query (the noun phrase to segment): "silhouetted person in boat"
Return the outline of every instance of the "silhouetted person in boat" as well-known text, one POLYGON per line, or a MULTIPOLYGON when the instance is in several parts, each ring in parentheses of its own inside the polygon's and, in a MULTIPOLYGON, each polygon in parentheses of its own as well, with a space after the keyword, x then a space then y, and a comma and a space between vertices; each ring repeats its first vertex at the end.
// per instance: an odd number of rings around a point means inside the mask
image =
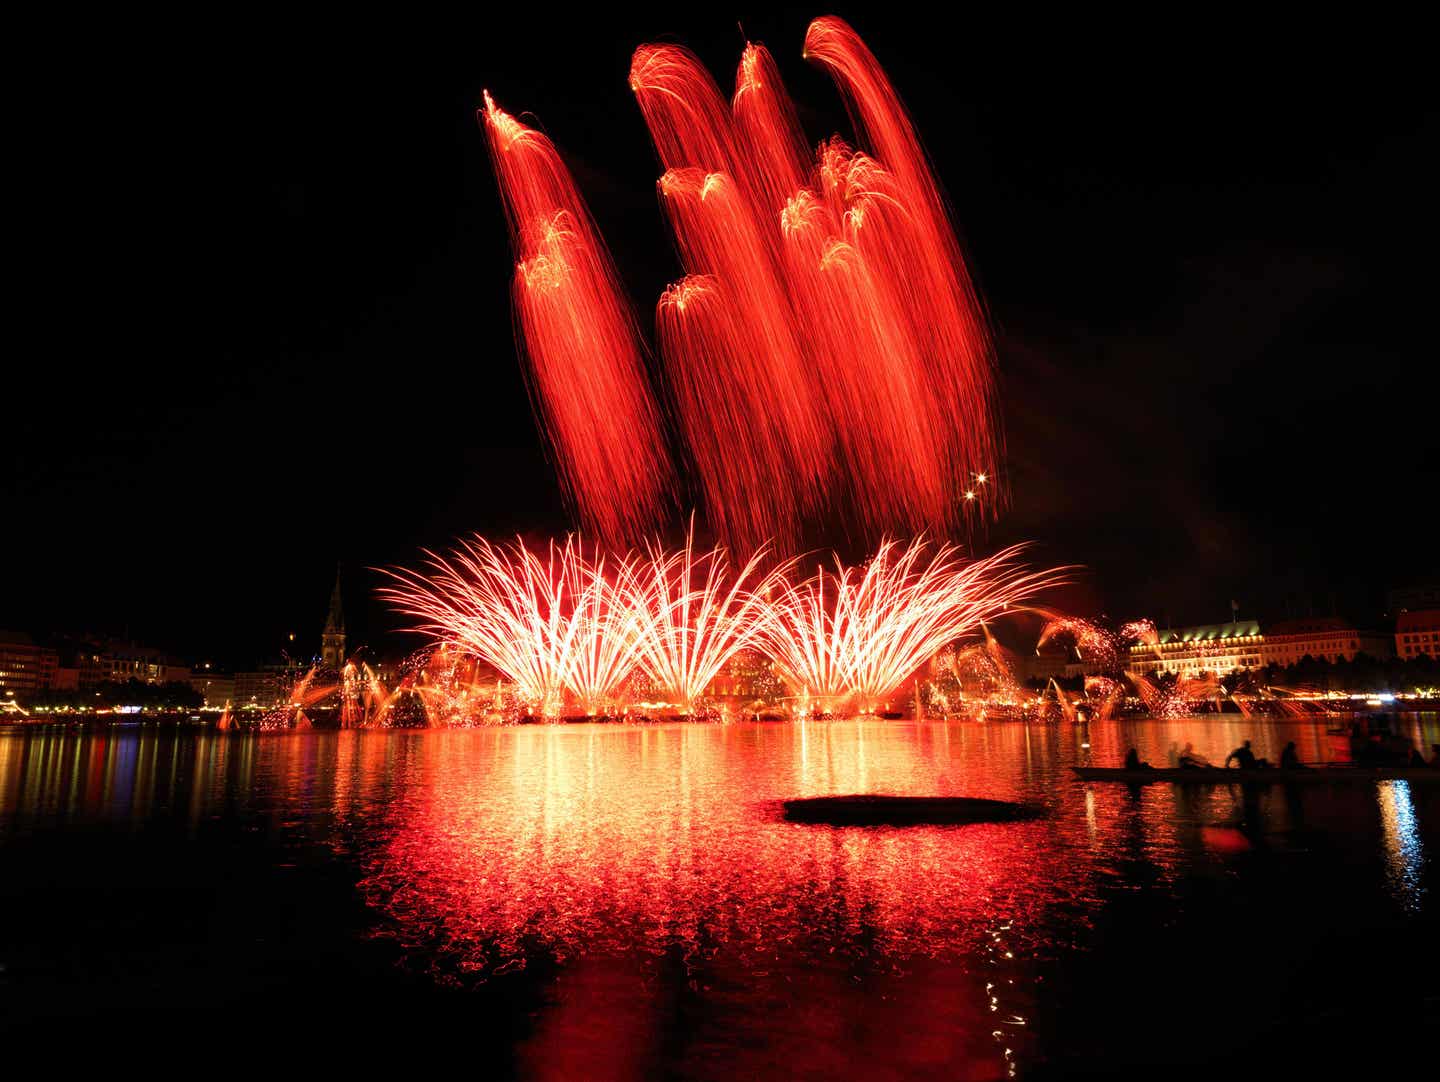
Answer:
POLYGON ((1172 741, 1167 751, 1167 761, 1169 769, 1175 769, 1179 768, 1180 748, 1177 742, 1172 741))
POLYGON ((1352 761, 1358 765, 1370 767, 1383 765, 1385 754, 1384 748, 1377 733, 1365 731, 1357 720, 1352 729, 1350 741, 1352 761))
MULTIPOLYGON (((1419 758, 1415 753, 1415 749, 1409 740, 1398 732, 1384 736, 1381 743, 1385 760, 1392 765, 1413 765, 1415 760, 1419 758)), ((1418 761, 1423 764, 1423 758, 1418 761)))
POLYGON ((1124 761, 1124 769, 1133 771, 1152 770, 1153 768, 1150 763, 1140 760, 1136 747, 1131 747, 1126 753, 1124 761))
POLYGON ((1358 764, 1367 763, 1370 757, 1370 740, 1360 721, 1357 719, 1352 721, 1350 729, 1349 741, 1352 761, 1358 764))
POLYGON ((1232 751, 1226 758, 1225 767, 1228 768, 1231 761, 1235 760, 1239 769, 1245 770, 1264 769, 1268 768, 1270 764, 1266 759, 1256 757, 1251 749, 1251 740, 1245 740, 1242 746, 1232 751))
POLYGON ((1295 741, 1290 741, 1285 745, 1280 758, 1280 769, 1285 770, 1304 770, 1309 768, 1299 761, 1295 741))
POLYGON ((1440 769, 1440 744, 1431 744, 1431 758, 1427 761, 1418 748, 1411 748, 1407 759, 1406 766, 1412 768, 1431 768, 1440 769))
POLYGON ((1178 765, 1180 769, 1198 769, 1209 768, 1213 765, 1202 755, 1194 750, 1192 743, 1187 742, 1178 758, 1178 765))
POLYGON ((1363 739, 1358 745, 1352 737, 1352 759, 1357 765, 1369 767, 1393 767, 1409 765, 1412 761, 1412 746, 1407 738, 1384 729, 1372 730, 1367 739, 1363 739))

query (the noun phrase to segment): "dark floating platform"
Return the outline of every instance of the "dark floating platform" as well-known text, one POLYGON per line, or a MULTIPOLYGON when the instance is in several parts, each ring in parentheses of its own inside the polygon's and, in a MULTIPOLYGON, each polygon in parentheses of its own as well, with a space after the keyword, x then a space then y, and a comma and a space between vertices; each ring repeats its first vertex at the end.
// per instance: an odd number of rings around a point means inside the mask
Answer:
POLYGON ((815 824, 875 826, 948 825, 1021 821, 1040 817, 1041 810, 1027 805, 982 798, 904 796, 865 794, 790 799, 783 802, 784 818, 791 822, 815 824))

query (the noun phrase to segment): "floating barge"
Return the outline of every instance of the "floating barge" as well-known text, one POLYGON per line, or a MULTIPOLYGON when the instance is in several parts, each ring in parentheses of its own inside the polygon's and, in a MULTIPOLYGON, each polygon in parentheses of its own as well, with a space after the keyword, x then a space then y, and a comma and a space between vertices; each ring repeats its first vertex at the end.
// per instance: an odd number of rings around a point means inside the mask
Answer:
POLYGON ((1041 810, 1027 805, 984 798, 858 794, 790 799, 783 802, 785 820, 801 823, 858 826, 948 825, 1021 821, 1040 817, 1041 810))

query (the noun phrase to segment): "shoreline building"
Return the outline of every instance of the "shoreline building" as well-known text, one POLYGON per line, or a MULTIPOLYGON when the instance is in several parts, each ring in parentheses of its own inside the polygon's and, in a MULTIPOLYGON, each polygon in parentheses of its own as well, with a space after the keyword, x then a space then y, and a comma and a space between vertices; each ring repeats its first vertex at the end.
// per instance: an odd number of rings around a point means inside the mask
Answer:
POLYGON ((192 670, 189 681, 190 686, 202 695, 204 707, 208 709, 221 709, 233 704, 236 697, 236 679, 234 675, 202 670, 192 670))
POLYGON ((1129 669, 1137 674, 1149 676, 1159 672, 1173 672, 1183 677, 1193 677, 1205 672, 1224 673, 1237 669, 1259 668, 1263 666, 1262 651, 1264 640, 1258 621, 1234 621, 1229 623, 1163 629, 1158 631, 1156 643, 1133 643, 1129 649, 1129 669))
POLYGON ((1377 631, 1360 629, 1342 618, 1329 617, 1281 621, 1267 627, 1265 632, 1264 663, 1285 666, 1293 665, 1306 656, 1331 662, 1352 661, 1358 653, 1379 659, 1392 656, 1393 652, 1389 635, 1377 631))
POLYGON ((233 674, 231 705, 235 708, 270 709, 289 701, 296 681, 302 672, 291 663, 263 665, 257 670, 239 671, 233 674))
POLYGON ((42 691, 52 688, 58 663, 58 652, 35 643, 29 634, 0 631, 0 698, 8 697, 17 691, 42 691))
POLYGON ((175 682, 189 683, 191 672, 189 664, 183 664, 161 650, 129 642, 112 640, 98 653, 92 652, 87 660, 83 657, 78 681, 82 688, 102 683, 125 683, 134 679, 147 684, 160 685, 175 682))
POLYGON ((1422 610, 1400 612, 1397 618, 1394 645, 1396 656, 1406 660, 1422 656, 1440 659, 1440 607, 1422 610))
MULTIPOLYGON (((282 653, 283 660, 264 662, 252 669, 234 672, 231 676, 206 676, 210 686, 203 690, 207 706, 226 698, 234 709, 268 710, 289 702, 296 686, 311 669, 314 659, 303 664, 282 653)), ((328 612, 321 638, 320 667, 338 673, 347 663, 345 625, 341 597, 341 575, 338 565, 328 612)), ((338 704, 338 695, 327 695, 311 705, 328 707, 338 704)), ((331 678, 327 676, 320 684, 329 684, 331 678)))
POLYGON ((1077 663, 1072 659, 1072 651, 1067 647, 1049 645, 1022 659, 1020 667, 1022 680, 1043 682, 1053 679, 1062 679, 1072 676, 1071 668, 1077 663))
POLYGON ((1283 667, 1293 665, 1307 657, 1330 662, 1351 661, 1360 653, 1382 660, 1395 654, 1389 634, 1362 629, 1339 617, 1280 621, 1264 625, 1254 620, 1160 630, 1157 644, 1136 643, 1129 648, 1129 669, 1142 676, 1171 671, 1185 678, 1207 673, 1222 675, 1234 670, 1260 669, 1272 664, 1283 667))
POLYGON ((190 683, 190 665, 181 663, 161 650, 113 639, 102 646, 91 643, 68 644, 63 640, 56 646, 41 646, 25 633, 0 632, 0 694, 16 690, 35 691, 89 690, 108 683, 124 684, 132 680, 156 686, 175 682, 190 683))

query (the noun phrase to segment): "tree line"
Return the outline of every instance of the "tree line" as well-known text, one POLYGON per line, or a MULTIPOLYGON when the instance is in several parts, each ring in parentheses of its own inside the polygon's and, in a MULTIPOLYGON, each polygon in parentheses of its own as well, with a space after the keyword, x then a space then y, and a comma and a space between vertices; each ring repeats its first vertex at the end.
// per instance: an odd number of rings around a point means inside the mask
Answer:
POLYGON ((160 684, 151 684, 133 678, 123 682, 106 682, 80 689, 52 689, 22 693, 17 697, 24 707, 76 708, 83 707, 90 709, 138 706, 147 710, 162 710, 199 709, 204 703, 204 696, 188 683, 177 681, 160 684))
MULTIPOLYGON (((1412 659, 1378 658, 1360 652, 1353 660, 1331 661, 1306 654, 1295 663, 1284 666, 1273 663, 1258 669, 1236 670, 1218 675, 1227 692, 1253 695, 1263 689, 1299 692, 1316 692, 1416 694, 1440 688, 1440 661, 1425 654, 1412 659)), ((1083 691, 1084 676, 1056 679, 1062 689, 1077 693, 1083 691)), ((1174 672, 1157 673, 1152 679, 1161 688, 1173 686, 1178 678, 1174 672)), ((1048 686, 1049 680, 1033 679, 1026 681, 1027 686, 1038 691, 1048 686)), ((1121 673, 1108 674, 1118 679, 1121 673)))

